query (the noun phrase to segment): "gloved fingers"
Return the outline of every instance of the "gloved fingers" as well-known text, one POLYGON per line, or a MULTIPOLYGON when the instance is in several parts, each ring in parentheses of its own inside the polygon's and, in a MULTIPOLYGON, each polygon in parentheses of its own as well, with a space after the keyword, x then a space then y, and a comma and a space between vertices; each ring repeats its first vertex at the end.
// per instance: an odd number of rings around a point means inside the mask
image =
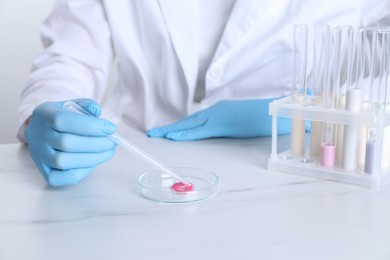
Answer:
POLYGON ((87 176, 91 172, 93 168, 89 167, 88 168, 84 168, 64 170, 60 170, 51 168, 47 165, 39 158, 32 157, 36 164, 38 169, 41 173, 45 179, 51 186, 56 187, 64 186, 78 183, 81 180, 87 176))
POLYGON ((116 130, 116 126, 108 120, 102 119, 96 117, 80 114, 74 112, 68 111, 62 110, 64 111, 59 111, 57 115, 51 123, 52 128, 59 132, 63 132, 87 136, 105 136, 108 134, 113 134, 116 130))
POLYGON ((46 102, 38 106, 33 112, 32 118, 29 125, 33 124, 35 128, 33 129, 35 130, 39 128, 51 128, 56 130, 60 132, 65 132, 83 135, 99 136, 103 136, 114 133, 116 129, 115 125, 109 121, 92 116, 88 116, 65 110, 63 107, 63 103, 59 102, 46 102))
POLYGON ((55 150, 51 149, 46 149, 42 155, 41 154, 42 160, 46 165, 52 168, 60 170, 67 170, 77 168, 88 168, 93 167, 102 163, 108 160, 115 155, 115 148, 107 151, 94 153, 69 153, 55 150))
POLYGON ((96 117, 100 117, 102 110, 101 106, 95 101, 91 99, 83 98, 79 99, 72 100, 76 103, 83 108, 96 117))
POLYGON ((199 127, 203 125, 207 122, 207 119, 205 118, 200 117, 194 114, 194 115, 184 118, 174 123, 157 128, 152 129, 147 132, 148 137, 165 137, 168 133, 180 131, 199 127))
POLYGON ((58 187, 76 184, 89 175, 93 168, 77 168, 79 169, 62 170, 52 169, 49 173, 47 177, 47 181, 50 185, 54 187, 58 187))
POLYGON ((218 137, 214 134, 216 133, 210 129, 206 127, 197 127, 199 128, 188 129, 190 130, 179 131, 168 133, 165 137, 168 139, 176 141, 191 141, 209 138, 214 137, 218 137))
POLYGON ((65 152, 78 153, 98 153, 110 150, 116 147, 117 144, 112 141, 107 137, 85 136, 77 135, 66 133, 61 133, 53 130, 51 135, 47 135, 46 143, 51 147, 56 150, 65 152))

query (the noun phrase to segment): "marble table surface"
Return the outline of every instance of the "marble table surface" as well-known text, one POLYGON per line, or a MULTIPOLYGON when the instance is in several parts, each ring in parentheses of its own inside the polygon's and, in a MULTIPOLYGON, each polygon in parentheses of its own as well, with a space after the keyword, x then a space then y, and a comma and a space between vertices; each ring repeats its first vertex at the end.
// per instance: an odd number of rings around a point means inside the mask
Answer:
POLYGON ((258 259, 328 259, 381 260, 390 259, 390 189, 380 192, 357 186, 289 174, 266 172, 271 143, 270 138, 244 139, 212 139, 193 142, 174 142, 162 139, 150 139, 139 131, 126 131, 127 137, 140 147, 169 166, 190 166, 210 169, 218 174, 221 180, 220 192, 208 200, 194 203, 182 204, 155 203, 139 195, 136 188, 137 178, 144 172, 152 170, 151 166, 120 147, 113 159, 96 168, 90 176, 77 185, 65 188, 52 188, 47 185, 31 161, 27 148, 21 144, 0 145, 0 260, 23 259, 35 260, 106 259, 258 259))

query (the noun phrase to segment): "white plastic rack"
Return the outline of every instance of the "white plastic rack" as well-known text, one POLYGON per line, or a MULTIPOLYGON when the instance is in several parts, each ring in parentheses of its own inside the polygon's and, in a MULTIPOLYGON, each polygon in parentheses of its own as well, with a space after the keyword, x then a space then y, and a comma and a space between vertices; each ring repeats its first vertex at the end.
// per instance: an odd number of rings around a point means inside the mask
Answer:
POLYGON ((272 149, 268 165, 269 171, 278 171, 337 181, 364 186, 377 190, 382 190, 386 184, 390 183, 390 167, 386 168, 382 167, 382 146, 388 144, 382 144, 383 141, 384 129, 390 125, 390 112, 373 115, 367 112, 353 113, 345 110, 331 109, 325 108, 316 101, 315 97, 307 96, 303 102, 295 102, 291 95, 282 99, 276 100, 271 103, 269 107, 269 113, 272 117, 272 149), (278 150, 277 117, 284 117, 294 119, 299 119, 329 123, 334 123, 338 125, 348 125, 375 130, 374 165, 372 173, 365 173, 364 169, 364 165, 358 165, 355 170, 351 171, 344 170, 338 161, 334 167, 326 167, 321 165, 319 157, 310 157, 310 145, 305 142, 305 153, 301 155, 293 155, 289 149, 282 151, 278 150))

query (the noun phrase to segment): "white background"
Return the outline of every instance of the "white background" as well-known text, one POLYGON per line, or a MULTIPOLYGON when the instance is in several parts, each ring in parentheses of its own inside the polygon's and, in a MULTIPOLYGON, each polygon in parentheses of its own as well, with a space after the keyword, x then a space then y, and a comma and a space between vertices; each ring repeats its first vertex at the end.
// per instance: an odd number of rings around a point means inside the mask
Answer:
POLYGON ((39 35, 40 25, 50 12, 55 0, 0 0, 0 89, 0 124, 1 126, 0 143, 9 143, 18 142, 15 136, 16 126, 16 119, 20 93, 25 83, 30 70, 32 61, 42 48, 39 35))

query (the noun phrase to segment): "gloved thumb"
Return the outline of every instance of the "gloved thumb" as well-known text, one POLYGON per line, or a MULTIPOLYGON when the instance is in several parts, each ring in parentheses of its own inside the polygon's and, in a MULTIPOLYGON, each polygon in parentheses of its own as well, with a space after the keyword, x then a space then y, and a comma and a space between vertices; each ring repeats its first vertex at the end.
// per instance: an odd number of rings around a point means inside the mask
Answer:
POLYGON ((82 98, 73 100, 73 101, 82 107, 90 113, 96 117, 98 117, 101 115, 102 111, 102 109, 100 105, 95 101, 91 99, 85 98, 82 98))

